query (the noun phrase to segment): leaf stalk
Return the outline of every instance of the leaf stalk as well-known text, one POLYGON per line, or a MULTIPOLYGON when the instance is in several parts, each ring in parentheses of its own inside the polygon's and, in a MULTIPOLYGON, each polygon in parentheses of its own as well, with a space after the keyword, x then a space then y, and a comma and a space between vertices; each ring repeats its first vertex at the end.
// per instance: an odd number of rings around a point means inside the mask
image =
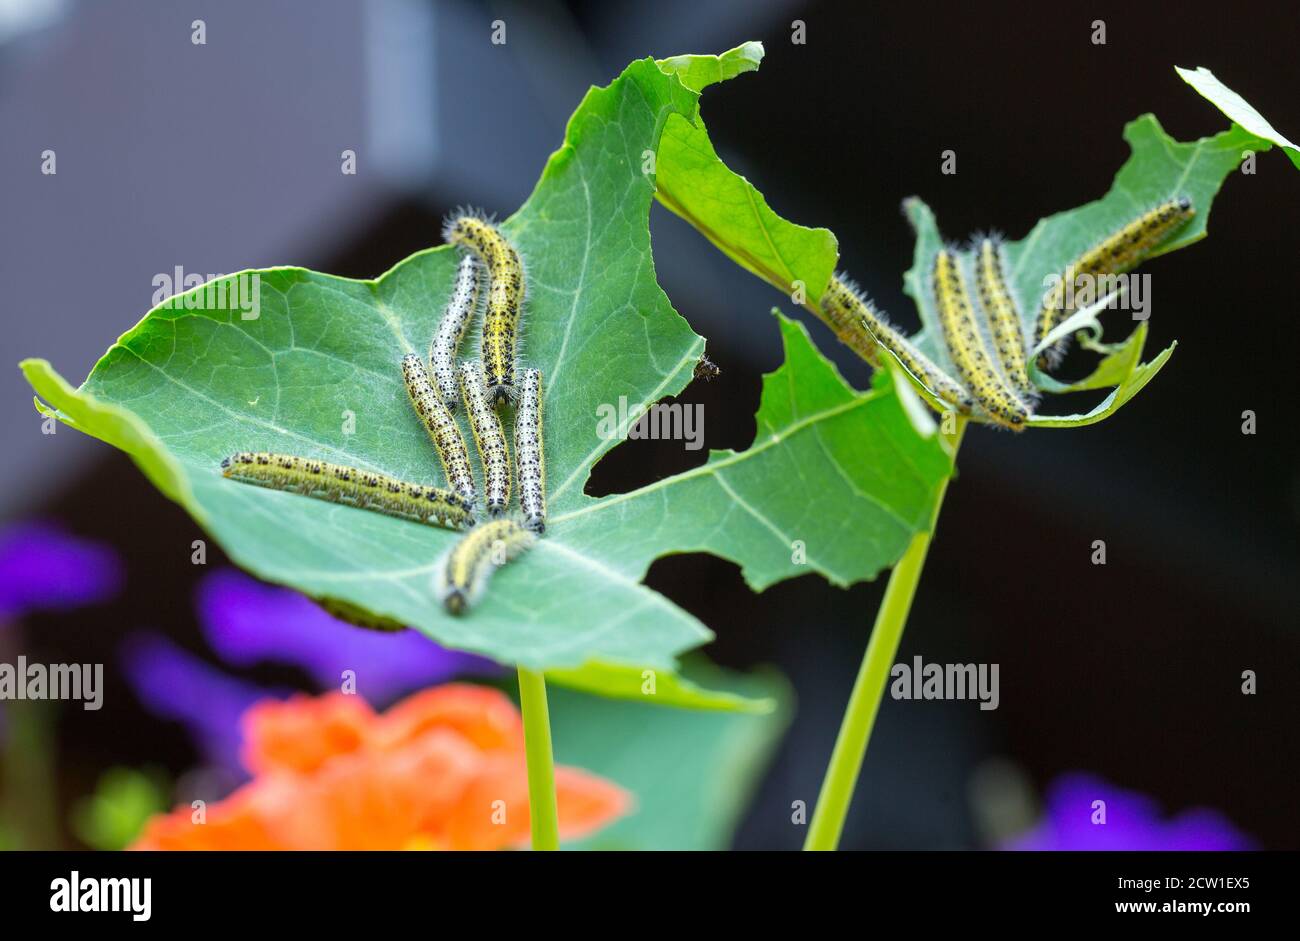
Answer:
MULTIPOLYGON (((837 849, 873 728, 923 569, 929 547, 951 475, 940 483, 929 531, 917 533, 905 553, 892 571, 841 725, 815 807, 804 846, 805 851, 837 849)), ((956 430, 951 440, 951 455, 955 459, 967 422, 959 418, 956 430)))
POLYGON ((532 846, 533 850, 559 850, 559 832, 552 742, 544 674, 521 667, 517 671, 524 730, 532 846))

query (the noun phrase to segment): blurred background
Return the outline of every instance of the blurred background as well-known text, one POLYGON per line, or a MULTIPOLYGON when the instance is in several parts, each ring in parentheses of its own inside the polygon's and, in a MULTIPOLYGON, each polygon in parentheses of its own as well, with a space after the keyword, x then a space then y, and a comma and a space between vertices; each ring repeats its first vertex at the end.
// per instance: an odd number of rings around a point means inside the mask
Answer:
MULTIPOLYGON (((1207 66, 1291 138, 1300 134, 1295 6, 1161 10, 1096 3, 1069 11, 1038 6, 762 2, 370 2, 0 0, 0 272, 5 298, 0 499, 8 557, 0 661, 104 662, 106 709, 0 707, 8 845, 113 846, 112 815, 86 810, 92 793, 119 810, 226 792, 238 782, 229 742, 177 690, 234 708, 261 690, 316 689, 304 655, 248 650, 226 642, 241 611, 282 627, 315 615, 277 609, 209 547, 205 566, 190 561, 196 524, 152 489, 125 456, 67 428, 45 436, 16 360, 40 355, 75 382, 151 305, 158 273, 216 274, 285 263, 367 278, 436 241, 443 214, 465 203, 508 214, 526 198, 582 94, 638 57, 721 51, 754 38, 768 50, 761 71, 708 89, 702 107, 717 151, 788 219, 836 232, 844 265, 902 325, 918 325, 901 283, 913 249, 899 203, 913 193, 929 201, 949 238, 992 227, 1020 239, 1038 218, 1101 197, 1127 154, 1123 124, 1148 110, 1183 141, 1223 130, 1228 120, 1176 76, 1172 66, 1207 66), (940 174, 941 151, 957 151, 958 175, 940 174), (356 174, 340 173, 342 151, 356 151, 356 174), (490 43, 493 20, 505 21, 507 43, 490 43), (39 172, 45 150, 56 152, 57 174, 39 172), (48 591, 31 566, 50 556, 48 591), (807 43, 791 43, 792 21, 803 21, 807 43)), ((1299 468, 1295 443, 1297 304, 1293 290, 1300 173, 1277 151, 1259 155, 1256 175, 1231 174, 1214 205, 1208 239, 1150 264, 1156 285, 1149 351, 1180 342, 1163 374, 1115 418, 1084 430, 969 434, 898 659, 1000 664, 1001 703, 885 701, 842 845, 876 850, 1003 846, 1051 810, 1053 789, 1083 773, 1151 799, 1164 815, 1213 807, 1248 846, 1300 848, 1296 720, 1300 715, 1299 468), (1242 695, 1242 671, 1257 671, 1257 694, 1242 695), (1106 540, 1107 565, 1090 564, 1095 539, 1106 540), (1257 413, 1258 434, 1241 434, 1245 409, 1257 413)), ((736 671, 771 665, 790 681, 792 716, 755 729, 703 717, 700 768, 727 804, 664 800, 658 840, 673 817, 691 845, 795 849, 804 839, 791 804, 813 803, 884 584, 835 589, 811 575, 752 596, 733 565, 711 557, 679 556, 656 562, 648 581, 718 632, 709 657, 736 671), (718 757, 743 739, 743 769, 718 757)), ((708 448, 747 447, 762 374, 780 365, 773 305, 798 314, 858 388, 869 373, 822 328, 658 206, 651 223, 660 282, 723 373, 687 389, 681 399, 705 403, 708 448)), ((614 493, 702 462, 706 452, 629 441, 598 465, 587 492, 614 493)), ((494 674, 486 664, 437 662, 384 688, 388 698, 441 676, 494 674)), ((590 754, 587 763, 618 767, 629 755, 590 754)))

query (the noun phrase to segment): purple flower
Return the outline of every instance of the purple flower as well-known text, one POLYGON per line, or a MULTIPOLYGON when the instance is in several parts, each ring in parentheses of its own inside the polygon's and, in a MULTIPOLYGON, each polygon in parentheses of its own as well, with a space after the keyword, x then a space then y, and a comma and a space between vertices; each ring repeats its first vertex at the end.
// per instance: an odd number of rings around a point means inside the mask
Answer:
POLYGON ((155 716, 184 723, 207 762, 229 772, 239 781, 248 777, 240 759, 242 740, 240 717, 249 706, 268 697, 285 695, 231 677, 180 648, 159 634, 140 633, 127 638, 122 647, 122 664, 127 678, 141 702, 155 716))
POLYGON ((1217 811, 1203 808, 1190 809, 1170 818, 1163 818, 1157 802, 1143 794, 1123 790, 1097 777, 1082 773, 1070 773, 1057 778, 1048 790, 1045 816, 1034 829, 1004 844, 1003 849, 1036 851, 1145 850, 1187 851, 1192 850, 1241 850, 1253 848, 1253 843, 1217 811), (1104 824, 1092 821, 1100 818, 1101 806, 1093 807, 1096 801, 1104 802, 1104 824))
POLYGON ((441 683, 458 675, 493 673, 497 668, 491 662, 473 655, 446 650, 414 630, 392 633, 362 629, 335 618, 306 597, 291 590, 265 585, 233 569, 211 573, 198 588, 198 605, 201 622, 209 643, 226 662, 242 667, 266 660, 295 664, 306 670, 322 688, 338 688, 345 669, 356 673, 357 692, 374 705, 381 705, 411 690, 441 683))
POLYGON ((33 610, 62 610, 92 604, 109 598, 118 591, 122 578, 120 562, 112 551, 96 543, 70 536, 55 528, 40 524, 19 524, 0 533, 0 621, 13 619, 33 610))

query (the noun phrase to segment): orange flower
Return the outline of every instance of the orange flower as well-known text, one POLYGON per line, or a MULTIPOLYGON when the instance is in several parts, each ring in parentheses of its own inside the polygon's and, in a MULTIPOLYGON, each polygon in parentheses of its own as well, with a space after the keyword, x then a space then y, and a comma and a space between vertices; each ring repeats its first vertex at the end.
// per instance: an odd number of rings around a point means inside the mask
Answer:
MULTIPOLYGON (((245 762, 256 777, 229 797, 206 808, 203 816, 186 805, 151 820, 133 849, 500 849, 524 844, 530 833, 522 719, 510 699, 495 690, 453 683, 415 694, 379 716, 357 697, 338 694, 259 703, 244 714, 245 762)), ((590 833, 628 811, 631 798, 618 786, 581 770, 561 767, 555 770, 561 836, 567 839, 590 833)))
POLYGON ((316 771, 334 756, 361 749, 377 718, 370 706, 357 696, 334 693, 314 699, 305 695, 296 696, 290 701, 267 700, 250 707, 242 717, 245 746, 242 757, 244 765, 255 775, 275 770, 285 770, 309 774, 316 771))

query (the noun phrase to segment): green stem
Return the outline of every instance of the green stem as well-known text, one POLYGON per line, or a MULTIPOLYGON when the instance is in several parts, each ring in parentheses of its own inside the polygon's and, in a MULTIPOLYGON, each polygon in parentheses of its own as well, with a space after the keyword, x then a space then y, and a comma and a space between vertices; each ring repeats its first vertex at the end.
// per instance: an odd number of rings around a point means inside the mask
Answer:
POLYGON ((518 679, 523 720, 528 781, 532 844, 533 850, 557 850, 559 846, 559 833, 552 744, 544 674, 518 667, 518 679))
MULTIPOLYGON (((804 850, 833 850, 837 848, 877 714, 896 655, 950 478, 946 478, 940 486, 929 531, 916 534, 907 550, 892 571, 845 713, 822 785, 804 846, 804 850)), ((965 420, 960 420, 950 447, 954 461, 965 427, 965 420)))

